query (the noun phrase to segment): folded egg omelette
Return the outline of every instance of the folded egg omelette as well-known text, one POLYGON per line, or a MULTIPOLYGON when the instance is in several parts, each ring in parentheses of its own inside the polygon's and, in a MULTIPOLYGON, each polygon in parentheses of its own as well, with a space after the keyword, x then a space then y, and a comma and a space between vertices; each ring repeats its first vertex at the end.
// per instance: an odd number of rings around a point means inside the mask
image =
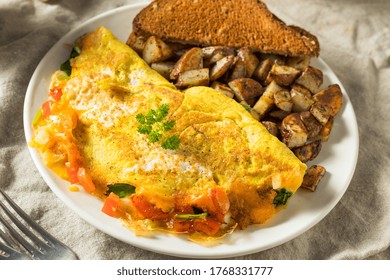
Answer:
POLYGON ((48 101, 42 106, 40 115, 34 120, 35 135, 31 144, 40 151, 45 164, 63 178, 74 184, 83 186, 85 190, 103 200, 102 212, 121 219, 135 231, 147 231, 160 230, 214 238, 222 236, 236 228, 242 229, 252 224, 264 223, 282 209, 287 200, 301 185, 306 168, 285 145, 273 136, 238 103, 222 94, 208 87, 193 87, 181 92, 147 65, 132 49, 115 38, 111 32, 103 26, 84 36, 75 42, 77 54, 70 60, 71 74, 60 70, 52 75, 48 101))

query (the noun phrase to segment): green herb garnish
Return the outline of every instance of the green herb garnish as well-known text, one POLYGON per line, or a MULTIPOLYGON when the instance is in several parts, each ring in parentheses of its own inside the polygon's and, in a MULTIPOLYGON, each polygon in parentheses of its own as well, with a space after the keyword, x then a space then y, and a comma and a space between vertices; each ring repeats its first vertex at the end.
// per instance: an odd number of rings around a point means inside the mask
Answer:
POLYGON ((169 104, 162 104, 157 110, 152 109, 146 114, 137 114, 136 119, 140 124, 137 129, 139 133, 143 134, 148 135, 149 142, 154 143, 158 142, 162 140, 161 148, 167 149, 174 150, 178 148, 180 144, 180 140, 178 136, 174 135, 163 137, 164 132, 168 132, 173 128, 175 124, 175 120, 162 121, 168 116, 169 110, 169 104))
POLYGON ((108 194, 112 192, 119 196, 121 198, 125 197, 131 194, 135 193, 136 188, 133 186, 129 184, 123 183, 114 183, 116 184, 111 184, 107 186, 108 188, 108 194))
POLYGON ((274 199, 273 202, 274 206, 276 207, 280 205, 286 205, 288 198, 291 197, 292 193, 293 192, 288 191, 284 188, 276 190, 277 194, 274 199))
POLYGON ((207 213, 203 213, 199 214, 177 214, 173 217, 176 219, 184 220, 197 219, 203 219, 209 216, 209 214, 207 213))
POLYGON ((71 65, 70 60, 73 58, 77 57, 80 53, 81 52, 80 48, 76 46, 76 47, 73 48, 71 52, 68 60, 61 64, 60 69, 60 70, 64 72, 69 76, 71 75, 72 68, 71 65))
POLYGON ((250 106, 245 104, 241 104, 245 109, 246 111, 250 112, 251 111, 251 107, 250 106))

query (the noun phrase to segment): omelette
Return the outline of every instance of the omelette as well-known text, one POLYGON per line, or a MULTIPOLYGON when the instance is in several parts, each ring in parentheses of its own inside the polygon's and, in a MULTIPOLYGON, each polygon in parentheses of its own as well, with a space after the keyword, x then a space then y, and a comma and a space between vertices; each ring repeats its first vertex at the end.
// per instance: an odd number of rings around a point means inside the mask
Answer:
POLYGON ((139 233, 160 230, 176 233, 186 233, 192 237, 216 239, 236 229, 243 229, 252 224, 265 223, 286 205, 287 200, 301 185, 307 167, 285 145, 272 135, 237 102, 208 87, 194 87, 181 91, 152 69, 129 46, 119 41, 107 28, 101 27, 76 41, 70 60, 52 75, 48 99, 42 106, 33 122, 35 134, 30 144, 38 149, 45 164, 62 178, 69 181, 73 190, 82 185, 83 190, 102 200, 102 211, 110 216, 122 219, 127 226, 139 233))

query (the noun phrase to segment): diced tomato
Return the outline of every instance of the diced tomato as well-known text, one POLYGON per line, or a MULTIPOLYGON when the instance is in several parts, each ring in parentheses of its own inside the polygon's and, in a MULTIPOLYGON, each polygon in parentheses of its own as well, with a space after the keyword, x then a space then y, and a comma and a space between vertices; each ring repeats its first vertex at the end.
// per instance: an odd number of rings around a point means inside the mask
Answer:
POLYGON ((193 228, 195 231, 204 233, 209 236, 213 236, 214 235, 219 231, 221 224, 221 222, 217 221, 214 219, 210 217, 205 218, 207 219, 202 219, 194 220, 193 224, 193 228))
POLYGON ((68 174, 70 183, 74 184, 79 182, 78 175, 77 175, 79 168, 79 166, 74 164, 72 164, 69 162, 68 162, 64 165, 66 165, 66 169, 68 174))
POLYGON ((189 202, 194 206, 199 208, 213 216, 217 218, 217 220, 222 221, 224 217, 230 206, 229 200, 225 190, 217 187, 210 190, 208 194, 200 197, 196 198, 196 200, 189 202))
POLYGON ((158 208, 154 205, 146 200, 141 196, 134 195, 133 197, 132 195, 132 200, 133 204, 138 211, 138 212, 142 214, 145 218, 153 220, 163 220, 168 219, 168 214, 163 212, 162 210, 158 208))
POLYGON ((86 172, 85 168, 80 167, 78 170, 77 175, 79 182, 84 188, 87 192, 91 192, 95 190, 95 185, 92 180, 92 179, 88 173, 86 172))
POLYGON ((121 213, 120 208, 119 210, 120 202, 121 202, 119 196, 112 192, 111 192, 107 198, 105 200, 102 208, 102 212, 112 217, 119 217, 121 213))
POLYGON ((62 96, 62 92, 61 88, 60 88, 56 86, 57 87, 55 87, 51 89, 50 89, 49 93, 49 97, 53 99, 53 100, 57 102, 60 101, 60 100, 62 96))
POLYGON ((173 222, 173 228, 175 232, 190 232, 192 227, 192 221, 190 220, 178 220, 174 219, 173 222))
POLYGON ((51 112, 51 101, 47 100, 49 101, 47 101, 43 103, 41 109, 42 107, 42 117, 45 118, 49 116, 51 112))

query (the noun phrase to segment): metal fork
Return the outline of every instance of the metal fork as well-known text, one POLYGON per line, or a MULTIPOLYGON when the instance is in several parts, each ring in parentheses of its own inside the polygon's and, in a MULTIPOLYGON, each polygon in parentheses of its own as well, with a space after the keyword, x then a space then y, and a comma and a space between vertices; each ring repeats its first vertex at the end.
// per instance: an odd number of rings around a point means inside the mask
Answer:
POLYGON ((74 260, 78 259, 77 255, 68 247, 52 236, 28 216, 4 191, 0 189, 0 192, 5 202, 0 201, 0 214, 0 260, 5 259, 13 260, 26 259, 51 260, 74 260), (5 203, 6 201, 9 207, 7 207, 5 203))

